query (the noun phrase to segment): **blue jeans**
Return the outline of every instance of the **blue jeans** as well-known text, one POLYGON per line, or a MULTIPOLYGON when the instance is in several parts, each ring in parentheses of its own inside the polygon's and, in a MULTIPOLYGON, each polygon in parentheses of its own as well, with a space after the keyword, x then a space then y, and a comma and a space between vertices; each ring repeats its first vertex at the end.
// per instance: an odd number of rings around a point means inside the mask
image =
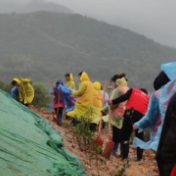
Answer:
MULTIPOLYGON (((118 149, 118 147, 120 143, 116 143, 114 144, 114 148, 112 154, 113 155, 115 155, 118 149)), ((122 145, 120 145, 120 156, 122 153, 122 145)))

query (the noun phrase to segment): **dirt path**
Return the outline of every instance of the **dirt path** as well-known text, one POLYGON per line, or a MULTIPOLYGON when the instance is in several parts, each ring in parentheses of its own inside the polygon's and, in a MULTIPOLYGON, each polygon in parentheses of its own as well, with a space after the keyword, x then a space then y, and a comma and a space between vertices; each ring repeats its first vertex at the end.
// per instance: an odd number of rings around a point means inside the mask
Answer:
MULTIPOLYGON (((124 163, 118 158, 113 156, 109 159, 111 160, 106 161, 106 164, 100 163, 99 163, 98 167, 95 161, 89 161, 87 156, 85 152, 81 152, 78 147, 74 140, 74 136, 70 133, 69 134, 70 128, 70 127, 65 126, 61 127, 56 124, 53 120, 53 118, 51 114, 47 113, 47 111, 32 107, 31 109, 47 120, 48 120, 51 125, 55 130, 59 132, 59 134, 63 137, 64 143, 65 148, 70 152, 79 157, 85 167, 85 169, 89 175, 90 176, 115 176, 117 166, 118 167, 122 167, 124 163)), ((155 156, 153 152, 149 150, 148 151, 144 151, 143 161, 141 162, 136 162, 136 149, 132 148, 130 148, 129 162, 130 166, 130 167, 125 170, 124 176, 159 176, 156 162, 154 158, 155 156)), ((104 140, 106 140, 106 135, 103 135, 104 140)), ((122 175, 118 175, 116 176, 120 176, 122 175)))

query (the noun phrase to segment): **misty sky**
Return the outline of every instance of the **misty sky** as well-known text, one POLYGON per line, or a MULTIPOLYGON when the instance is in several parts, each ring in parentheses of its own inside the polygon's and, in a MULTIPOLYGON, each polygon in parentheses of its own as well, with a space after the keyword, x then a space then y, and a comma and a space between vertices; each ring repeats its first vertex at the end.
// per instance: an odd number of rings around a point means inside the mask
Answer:
MULTIPOLYGON (((132 30, 138 33, 143 34, 150 38, 154 39, 154 40, 164 44, 176 47, 176 19, 175 21, 176 13, 176 0, 46 0, 48 1, 57 2, 70 8, 75 12, 93 17, 105 21, 109 23, 118 25, 132 30)), ((31 0, 12 0, 15 1, 28 2, 31 0)), ((7 0, 5 1, 11 1, 7 0)))

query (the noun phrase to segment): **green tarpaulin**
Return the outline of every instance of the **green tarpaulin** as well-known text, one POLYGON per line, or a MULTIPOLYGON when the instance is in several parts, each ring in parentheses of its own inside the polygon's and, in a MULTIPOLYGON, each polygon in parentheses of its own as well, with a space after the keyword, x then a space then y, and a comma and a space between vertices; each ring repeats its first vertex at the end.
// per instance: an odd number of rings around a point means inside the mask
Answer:
POLYGON ((17 102, 10 97, 10 95, 0 90, 0 175, 3 176, 88 176, 85 172, 82 164, 78 158, 65 150, 62 139, 57 132, 52 129, 47 121, 46 121, 32 111, 17 102))

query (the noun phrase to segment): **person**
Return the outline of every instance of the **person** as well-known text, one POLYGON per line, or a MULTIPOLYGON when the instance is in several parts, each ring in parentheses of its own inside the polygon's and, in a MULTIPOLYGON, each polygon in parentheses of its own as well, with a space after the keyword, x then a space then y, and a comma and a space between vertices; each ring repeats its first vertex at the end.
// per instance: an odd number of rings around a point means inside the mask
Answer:
POLYGON ((94 91, 93 85, 89 78, 87 73, 85 72, 81 72, 78 74, 79 80, 80 78, 79 90, 77 91, 72 91, 72 95, 77 98, 76 103, 75 101, 75 106, 74 110, 67 113, 67 116, 78 119, 81 117, 86 116, 91 116, 91 112, 93 99, 94 91))
POLYGON ((60 83, 57 87, 57 90, 62 93, 65 107, 65 113, 67 113, 71 111, 75 108, 76 97, 75 97, 71 95, 72 89, 70 89, 61 82, 60 83))
POLYGON ((60 124, 62 124, 62 117, 64 106, 65 108, 64 103, 63 95, 58 89, 59 84, 60 86, 61 81, 59 78, 56 82, 54 88, 53 86, 53 90, 52 92, 54 95, 54 102, 53 107, 58 118, 60 124))
POLYGON ((176 174, 176 165, 175 165, 172 171, 170 176, 175 176, 176 174))
MULTIPOLYGON (((111 101, 110 99, 109 101, 109 105, 115 105, 121 103, 125 101, 128 101, 126 107, 123 124, 121 132, 121 136, 122 154, 122 160, 128 158, 129 150, 129 142, 131 134, 133 130, 133 123, 137 122, 138 121, 144 116, 147 111, 148 104, 149 102, 149 97, 146 93, 147 92, 144 88, 143 91, 138 89, 132 88, 130 88, 126 93, 118 98, 111 101)), ((137 161, 141 161, 142 159, 143 151, 142 149, 138 147, 137 150, 137 161)), ((138 130, 135 130, 135 132, 136 136, 143 140, 144 136, 143 137, 143 133, 139 133, 138 130)))
MULTIPOLYGON (((102 109, 102 114, 104 115, 103 119, 106 123, 108 120, 110 114, 112 129, 112 139, 114 143, 114 148, 112 154, 113 155, 115 156, 118 149, 118 147, 121 141, 121 132, 123 121, 123 117, 126 107, 127 101, 125 101, 123 102, 115 105, 111 105, 110 109, 110 113, 109 111, 109 107, 107 106, 102 109)), ((127 85, 129 85, 128 84, 125 78, 126 74, 123 73, 123 74, 116 75, 116 79, 117 80, 113 79, 112 80, 116 86, 116 87, 113 91, 110 98, 112 100, 118 98, 126 93, 129 89, 127 85)))
POLYGON ((151 130, 151 140, 146 143, 142 141, 137 138, 134 139, 133 144, 134 147, 140 147, 144 149, 151 149, 155 151, 155 153, 158 149, 158 145, 160 138, 163 123, 165 118, 165 114, 167 109, 168 104, 171 98, 176 91, 176 80, 175 82, 176 76, 176 62, 171 63, 163 64, 161 66, 161 70, 162 70, 155 80, 154 83, 155 92, 152 95, 150 99, 149 106, 146 115, 138 122, 134 124, 133 129, 138 129, 142 133, 145 129, 150 128, 151 130))
POLYGON ((160 176, 170 176, 173 169, 176 164, 176 92, 171 99, 167 109, 164 122, 162 131, 158 148, 156 156, 156 158, 158 165, 160 173, 160 176))
POLYGON ((101 96, 102 102, 104 98, 104 103, 103 107, 107 106, 108 104, 109 96, 107 92, 105 92, 105 98, 104 95, 104 91, 102 87, 101 85, 101 96))
POLYGON ((18 78, 14 78, 11 83, 13 86, 17 86, 18 87, 19 99, 19 103, 20 101, 23 105, 28 106, 31 102, 32 104, 32 102, 34 98, 34 90, 31 84, 31 83, 30 79, 25 79, 21 78, 20 81, 18 78))
MULTIPOLYGON (((117 79, 119 79, 119 74, 116 74, 112 77, 111 78, 109 82, 111 86, 112 83, 114 83, 114 88, 118 87, 117 86, 116 83, 115 83, 117 79)), ((124 77, 127 83, 128 83, 128 79, 126 78, 126 74, 124 73, 120 74, 121 75, 125 75, 124 77)))
POLYGON ((11 94, 12 98, 13 98, 18 101, 19 101, 19 97, 18 88, 19 87, 15 86, 11 89, 11 94))
POLYGON ((101 110, 103 106, 102 100, 101 89, 101 84, 99 82, 95 82, 93 83, 94 91, 93 97, 92 112, 92 122, 91 127, 92 125, 92 131, 96 132, 94 131, 96 131, 96 127, 98 123, 94 122, 94 121, 98 116, 99 118, 101 114, 101 110))
POLYGON ((67 87, 71 89, 74 89, 75 91, 75 82, 74 82, 72 73, 69 73, 65 75, 65 79, 67 83, 66 84, 67 87))

